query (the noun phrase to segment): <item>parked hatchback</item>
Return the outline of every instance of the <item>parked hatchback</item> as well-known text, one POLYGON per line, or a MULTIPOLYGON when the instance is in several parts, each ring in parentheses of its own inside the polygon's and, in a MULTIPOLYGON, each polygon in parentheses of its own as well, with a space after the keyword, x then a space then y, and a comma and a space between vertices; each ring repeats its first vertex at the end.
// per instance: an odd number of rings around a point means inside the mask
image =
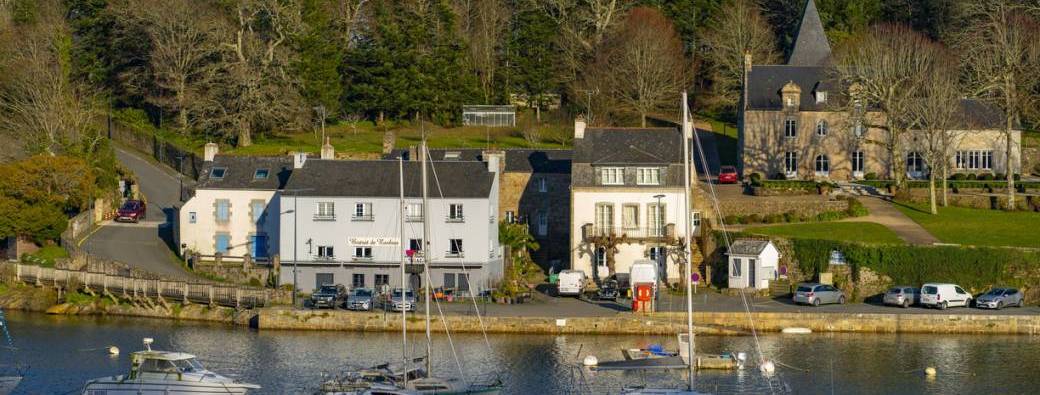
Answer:
POLYGON ((368 288, 355 288, 348 294, 345 306, 348 310, 352 310, 367 311, 372 309, 373 303, 373 290, 368 288))
POLYGON ((1000 309, 1011 306, 1018 307, 1022 307, 1024 303, 1024 299, 1023 295, 1019 290, 1012 288, 995 288, 978 297, 976 301, 976 307, 981 308, 987 308, 1000 309))
POLYGON ((410 289, 406 290, 402 290, 401 288, 397 288, 392 291, 390 299, 390 307, 392 311, 416 311, 416 300, 414 292, 410 289))
POLYGON ((337 285, 327 284, 322 286, 311 295, 311 306, 314 308, 335 308, 339 302, 342 300, 346 293, 346 289, 343 285, 335 284, 337 285))
POLYGON ((883 303, 887 305, 893 305, 907 308, 920 302, 920 291, 918 288, 906 286, 897 286, 889 289, 883 296, 883 303))
POLYGON ((961 306, 966 307, 970 306, 972 296, 957 285, 951 284, 930 283, 922 285, 921 290, 920 304, 924 306, 935 307, 941 309, 945 309, 951 307, 961 306))
POLYGON ((146 203, 140 200, 127 200, 118 210, 115 219, 117 221, 121 221, 138 222, 146 217, 146 203))
POLYGON ((738 176, 737 169, 733 166, 721 166, 718 178, 718 183, 723 184, 734 184, 738 182, 738 176))
POLYGON ((807 304, 815 306, 832 303, 844 304, 846 299, 842 291, 830 285, 815 283, 803 283, 798 285, 793 297, 793 302, 801 304, 807 304))

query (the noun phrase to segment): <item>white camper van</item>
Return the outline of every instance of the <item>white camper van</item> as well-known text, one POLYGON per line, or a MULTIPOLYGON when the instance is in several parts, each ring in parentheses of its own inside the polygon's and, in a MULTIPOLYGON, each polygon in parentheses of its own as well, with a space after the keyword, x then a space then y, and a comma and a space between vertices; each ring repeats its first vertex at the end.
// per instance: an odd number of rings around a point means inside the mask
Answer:
POLYGON ((558 289, 557 294, 560 296, 579 296, 583 293, 586 281, 586 277, 584 271, 578 270, 564 270, 559 273, 558 278, 558 289))

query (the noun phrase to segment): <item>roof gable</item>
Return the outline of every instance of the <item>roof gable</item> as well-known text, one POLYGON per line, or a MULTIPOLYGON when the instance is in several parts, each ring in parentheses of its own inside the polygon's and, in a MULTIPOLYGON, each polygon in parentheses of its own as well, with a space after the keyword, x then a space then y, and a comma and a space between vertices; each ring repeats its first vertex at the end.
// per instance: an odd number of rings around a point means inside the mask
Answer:
POLYGON ((768 247, 772 246, 772 242, 767 240, 745 239, 738 239, 731 244, 727 255, 735 255, 758 256, 768 247))
POLYGON ((574 162, 604 165, 674 164, 683 162, 682 155, 681 133, 675 128, 597 128, 587 130, 583 138, 574 140, 574 162))
MULTIPOLYGON (((400 196, 400 169, 398 160, 376 160, 364 161, 311 159, 306 161, 303 167, 295 170, 286 186, 286 190, 299 190, 299 196, 362 197, 383 197, 396 198, 400 196)), ((442 194, 446 198, 489 198, 494 182, 494 173, 488 171, 485 163, 473 161, 432 161, 428 172, 429 194, 431 198, 439 198, 442 194)), ((422 193, 421 180, 421 161, 407 161, 402 163, 404 168, 404 193, 406 197, 420 197, 422 193)))
POLYGON ((814 0, 808 0, 803 13, 793 50, 788 61, 788 65, 795 66, 822 66, 829 62, 831 55, 831 49, 814 0))

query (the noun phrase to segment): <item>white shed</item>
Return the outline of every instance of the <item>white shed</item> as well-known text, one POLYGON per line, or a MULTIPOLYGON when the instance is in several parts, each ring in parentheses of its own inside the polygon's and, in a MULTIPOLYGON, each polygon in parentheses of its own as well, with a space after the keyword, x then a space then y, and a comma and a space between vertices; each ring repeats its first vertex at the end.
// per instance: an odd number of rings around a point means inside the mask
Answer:
POLYGON ((776 280, 779 275, 778 271, 780 254, 774 244, 767 240, 739 239, 733 242, 727 254, 729 267, 728 288, 768 289, 770 280, 776 280))

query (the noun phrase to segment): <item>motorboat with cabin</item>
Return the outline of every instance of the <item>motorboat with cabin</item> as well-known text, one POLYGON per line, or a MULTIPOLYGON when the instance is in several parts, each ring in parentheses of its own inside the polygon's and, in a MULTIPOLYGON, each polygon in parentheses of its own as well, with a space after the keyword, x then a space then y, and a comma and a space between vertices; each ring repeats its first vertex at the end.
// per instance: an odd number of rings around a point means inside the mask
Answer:
POLYGON ((124 375, 99 378, 87 381, 82 395, 146 394, 245 394, 250 390, 257 390, 261 388, 259 385, 240 382, 205 369, 195 356, 188 353, 151 350, 152 338, 145 338, 143 342, 147 350, 130 353, 131 364, 130 371, 124 375))

